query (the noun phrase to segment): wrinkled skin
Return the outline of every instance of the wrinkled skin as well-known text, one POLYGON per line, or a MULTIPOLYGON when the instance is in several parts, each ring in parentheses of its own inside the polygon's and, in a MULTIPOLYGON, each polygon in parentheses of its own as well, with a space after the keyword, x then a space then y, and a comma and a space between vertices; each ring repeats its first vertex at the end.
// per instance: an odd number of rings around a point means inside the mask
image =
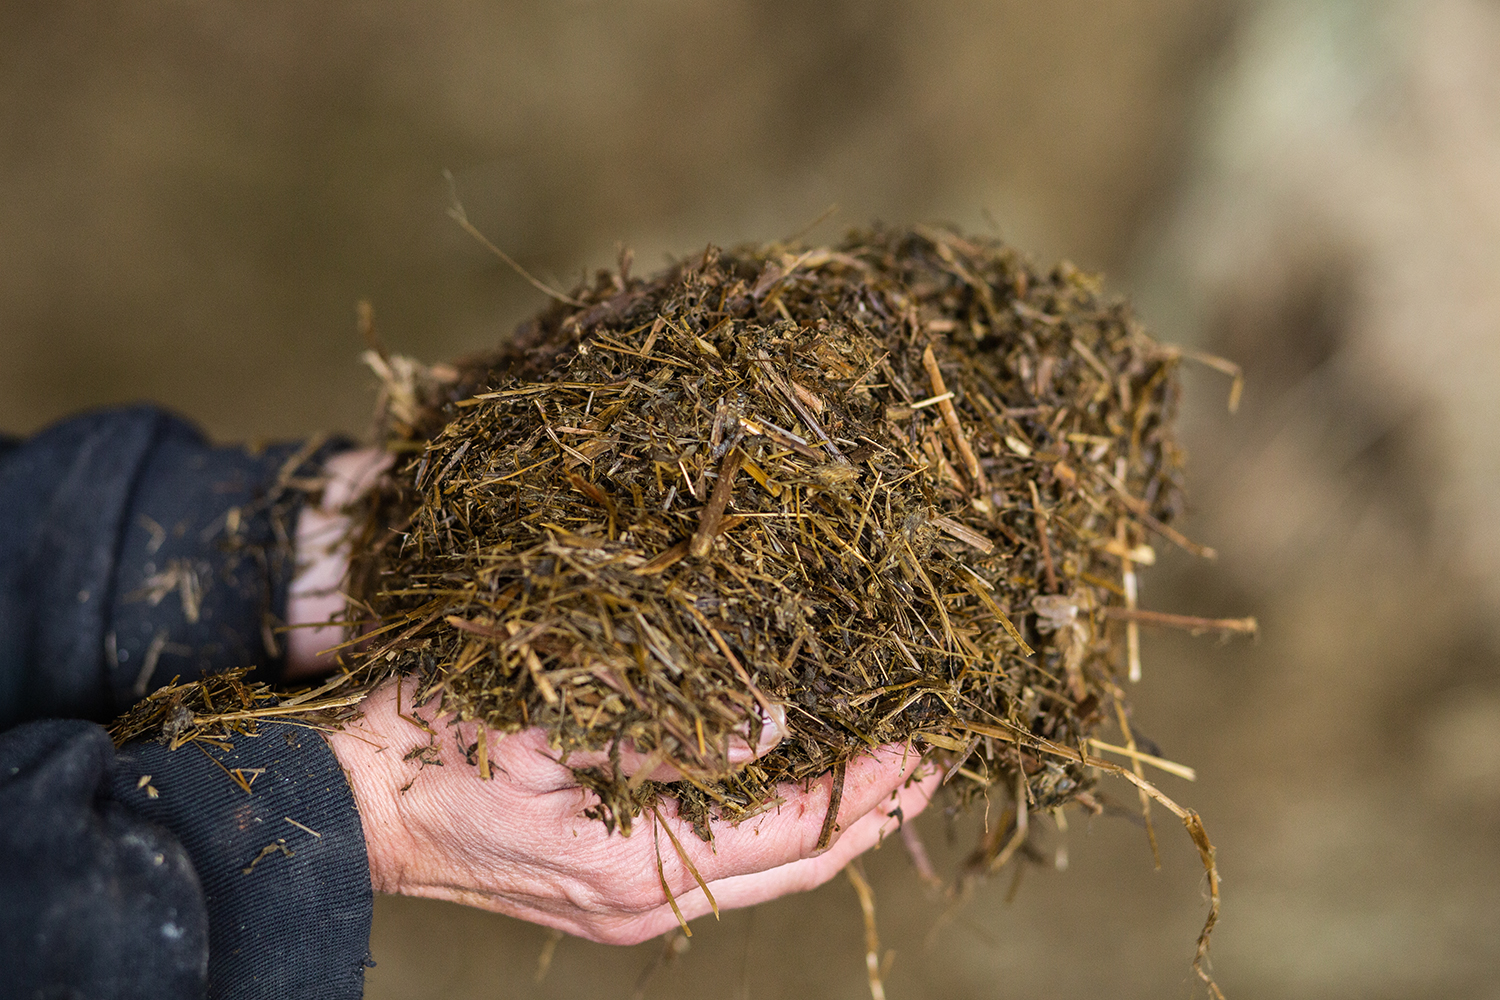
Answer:
MULTIPOLYGON (((484 781, 467 761, 458 740, 474 741, 473 726, 433 725, 434 737, 398 715, 394 680, 372 694, 361 722, 328 738, 349 775, 364 826, 375 890, 444 899, 517 917, 600 942, 631 945, 662 933, 677 923, 659 880, 663 875, 686 919, 709 913, 711 906, 667 836, 662 836, 649 812, 637 822, 630 837, 607 833, 600 822, 580 815, 594 797, 574 783, 570 770, 557 762, 540 729, 509 736, 489 731, 491 780, 484 781), (430 744, 425 763, 405 755, 430 744)), ((666 801, 658 813, 709 886, 721 909, 745 906, 818 886, 926 806, 940 776, 923 772, 918 754, 890 746, 849 763, 834 842, 822 853, 815 852, 829 800, 831 777, 825 776, 806 788, 784 786, 781 804, 736 826, 715 823, 713 843, 702 842, 666 801)), ((570 764, 589 764, 589 757, 575 755, 570 764)))

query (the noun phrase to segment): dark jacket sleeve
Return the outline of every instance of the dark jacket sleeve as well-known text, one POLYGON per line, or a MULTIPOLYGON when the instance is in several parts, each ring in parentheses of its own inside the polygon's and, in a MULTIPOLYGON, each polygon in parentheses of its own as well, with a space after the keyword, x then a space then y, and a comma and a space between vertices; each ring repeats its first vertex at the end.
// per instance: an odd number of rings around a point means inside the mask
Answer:
POLYGON ((308 447, 213 448, 187 424, 156 409, 138 408, 75 418, 23 442, 0 440, 0 798, 0 962, 14 995, 117 997, 359 997, 373 904, 362 830, 347 783, 325 741, 306 728, 268 723, 227 747, 192 743, 174 751, 150 740, 115 748, 100 725, 156 686, 234 667, 252 667, 273 681, 282 664, 276 625, 284 612, 300 493, 292 486, 329 452, 308 447))

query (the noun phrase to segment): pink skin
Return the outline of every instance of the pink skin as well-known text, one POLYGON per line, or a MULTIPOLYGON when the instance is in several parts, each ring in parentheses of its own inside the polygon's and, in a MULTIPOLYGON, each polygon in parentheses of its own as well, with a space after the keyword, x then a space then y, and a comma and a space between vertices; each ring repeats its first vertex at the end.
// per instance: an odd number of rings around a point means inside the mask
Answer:
POLYGON ((392 456, 377 449, 359 449, 339 453, 328 460, 323 470, 327 480, 319 505, 306 505, 299 516, 296 537, 298 570, 291 585, 288 604, 287 663, 284 678, 292 682, 329 672, 336 665, 333 656, 325 651, 343 641, 343 628, 338 625, 322 625, 343 612, 346 602, 341 590, 349 560, 348 541, 349 519, 341 511, 367 491, 391 464, 392 456))
MULTIPOLYGON (((410 750, 429 745, 429 734, 397 715, 395 682, 388 682, 367 700, 362 721, 328 740, 349 775, 365 828, 373 883, 377 891, 444 899, 507 914, 604 943, 633 945, 677 925, 656 870, 659 856, 668 886, 687 920, 710 912, 710 904, 666 836, 656 836, 649 813, 638 820, 631 836, 609 835, 601 823, 580 814, 595 798, 574 784, 570 770, 557 763, 540 729, 507 736, 489 731, 491 781, 481 780, 460 749, 458 739, 473 740, 472 726, 433 725, 441 767, 403 759, 410 750)), ((940 779, 935 773, 905 786, 921 765, 918 755, 892 747, 849 763, 839 814, 840 831, 826 852, 815 851, 827 808, 831 780, 827 775, 807 789, 784 785, 781 805, 738 825, 715 823, 713 844, 703 843, 667 801, 660 816, 711 888, 721 909, 746 906, 819 885, 897 828, 896 807, 907 819, 923 810, 940 779)))
MULTIPOLYGON (((507 914, 603 943, 634 944, 662 933, 678 922, 662 890, 657 862, 685 919, 711 912, 708 900, 650 813, 638 818, 632 836, 609 835, 598 821, 581 816, 595 796, 577 786, 538 728, 512 734, 486 733, 492 780, 482 781, 459 747, 476 741, 474 724, 453 727, 411 704, 414 681, 403 682, 402 712, 428 721, 437 738, 397 714, 397 684, 393 679, 369 695, 359 721, 326 738, 349 778, 363 825, 375 891, 444 899, 507 914), (402 758, 431 742, 428 760, 442 759, 443 767, 402 758)), ((807 788, 782 785, 780 804, 740 824, 714 823, 712 843, 703 843, 667 801, 659 815, 708 884, 721 910, 749 905, 820 885, 925 807, 941 780, 907 747, 890 746, 849 762, 833 843, 821 853, 816 850, 828 806, 832 778, 826 775, 807 788)), ((295 626, 327 621, 344 607, 338 588, 349 555, 340 547, 348 523, 339 512, 385 469, 388 458, 368 449, 336 455, 327 465, 330 481, 321 507, 304 509, 298 528, 300 571, 292 586, 288 620, 295 626)), ((308 679, 328 670, 333 660, 318 653, 342 640, 339 628, 303 627, 290 632, 287 677, 308 679)), ((732 745, 731 760, 742 763, 771 748, 782 737, 784 716, 766 719, 758 746, 732 745)), ((628 772, 645 765, 642 755, 626 751, 621 763, 628 772)), ((602 755, 574 755, 573 766, 601 761, 602 755)), ((668 782, 678 775, 660 766, 650 776, 668 782)))

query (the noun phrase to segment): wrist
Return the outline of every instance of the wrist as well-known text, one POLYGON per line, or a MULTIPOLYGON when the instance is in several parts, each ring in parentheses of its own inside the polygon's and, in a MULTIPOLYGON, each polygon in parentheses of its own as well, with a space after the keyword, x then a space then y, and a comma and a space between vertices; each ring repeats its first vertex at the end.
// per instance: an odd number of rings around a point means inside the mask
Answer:
MULTIPOLYGON (((389 682, 376 689, 360 704, 361 716, 345 729, 325 733, 325 738, 343 770, 356 803, 363 829, 372 886, 379 893, 399 893, 405 883, 407 865, 421 854, 403 808, 403 785, 410 781, 410 766, 404 759, 411 749, 427 744, 427 735, 402 717, 397 708, 396 682, 389 682)), ((414 712, 408 700, 415 694, 416 681, 403 678, 400 682, 407 712, 414 712)))

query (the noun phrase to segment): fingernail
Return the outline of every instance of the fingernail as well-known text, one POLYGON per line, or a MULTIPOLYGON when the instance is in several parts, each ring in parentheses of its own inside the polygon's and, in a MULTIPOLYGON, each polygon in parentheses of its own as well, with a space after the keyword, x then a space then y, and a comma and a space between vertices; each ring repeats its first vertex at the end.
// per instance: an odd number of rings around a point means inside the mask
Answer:
POLYGON ((760 715, 762 725, 759 743, 760 749, 767 749, 789 734, 786 725, 786 711, 783 706, 774 704, 762 707, 760 715))

